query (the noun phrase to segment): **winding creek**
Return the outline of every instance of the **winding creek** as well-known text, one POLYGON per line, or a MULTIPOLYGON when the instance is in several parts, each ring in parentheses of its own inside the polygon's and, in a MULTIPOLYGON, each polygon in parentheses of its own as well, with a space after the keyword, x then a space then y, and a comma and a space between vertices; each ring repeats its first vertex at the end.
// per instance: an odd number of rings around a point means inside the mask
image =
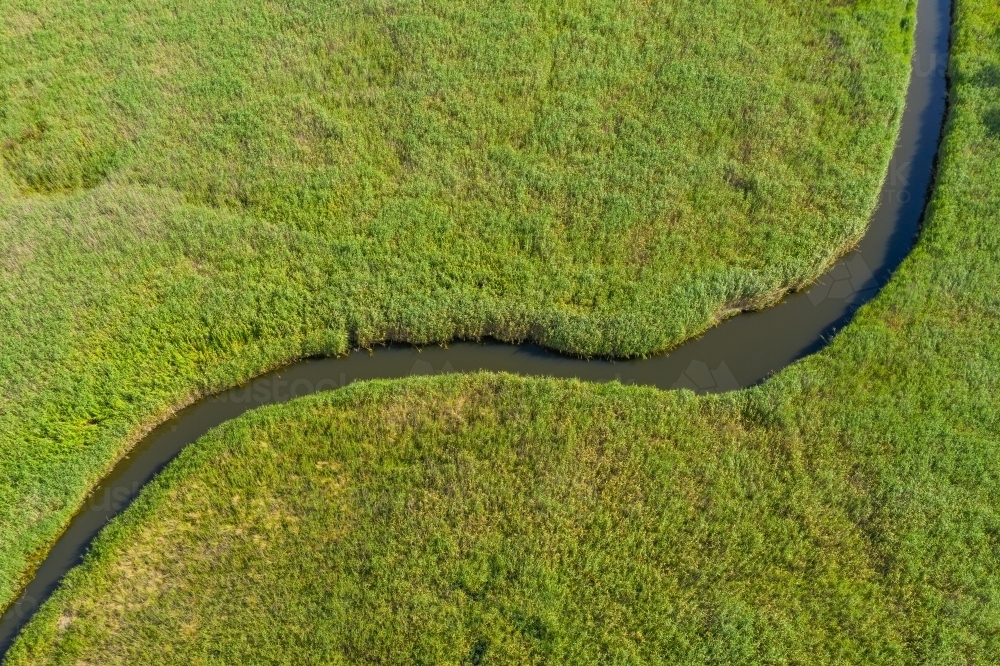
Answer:
POLYGON ((929 195, 946 109, 946 81, 951 19, 951 0, 919 0, 916 45, 901 129, 876 211, 861 244, 808 290, 791 295, 767 311, 742 313, 667 354, 645 359, 620 361, 575 359, 534 346, 462 342, 443 347, 386 346, 372 353, 356 352, 344 357, 304 360, 193 404, 152 430, 99 484, 71 520, 15 603, 7 608, 0 622, 0 656, 4 655, 18 633, 72 567, 79 564, 94 537, 109 520, 123 511, 144 486, 187 445, 214 427, 253 408, 366 379, 404 377, 409 375, 483 370, 652 385, 665 389, 685 387, 701 392, 718 392, 754 385, 789 364, 824 347, 836 331, 848 323, 858 308, 877 294, 913 246, 929 195))

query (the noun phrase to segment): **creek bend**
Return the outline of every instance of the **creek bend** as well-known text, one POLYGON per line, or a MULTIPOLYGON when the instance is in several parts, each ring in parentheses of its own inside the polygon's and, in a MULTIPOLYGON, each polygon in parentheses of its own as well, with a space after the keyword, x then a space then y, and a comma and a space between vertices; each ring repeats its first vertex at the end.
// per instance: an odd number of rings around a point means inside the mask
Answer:
POLYGON ((243 385, 197 401, 152 430, 100 481, 60 535, 16 601, 6 609, 0 623, 0 657, 70 569, 80 563, 94 537, 106 523, 125 509, 143 487, 183 449, 211 429, 253 408, 368 379, 405 377, 410 375, 487 370, 604 382, 650 385, 665 389, 686 388, 700 392, 720 392, 754 385, 793 362, 824 347, 838 330, 848 323, 858 308, 876 295, 914 245, 929 196, 946 110, 952 0, 919 0, 913 61, 901 126, 877 208, 859 245, 807 290, 792 294, 766 311, 740 313, 667 354, 637 360, 587 360, 566 356, 534 346, 463 342, 421 349, 391 345, 336 358, 307 359, 259 377, 243 385))

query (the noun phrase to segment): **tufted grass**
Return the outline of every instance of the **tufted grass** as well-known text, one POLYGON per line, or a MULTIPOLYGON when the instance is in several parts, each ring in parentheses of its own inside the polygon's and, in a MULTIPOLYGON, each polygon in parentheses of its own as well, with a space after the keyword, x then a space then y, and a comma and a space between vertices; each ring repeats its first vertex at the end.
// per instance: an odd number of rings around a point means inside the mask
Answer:
POLYGON ((85 565, 73 571, 15 645, 9 663, 627 663, 836 664, 991 663, 1000 651, 1000 416, 996 399, 1000 386, 1000 235, 998 231, 1000 139, 989 124, 1000 106, 1000 10, 989 0, 958 0, 951 67, 951 106, 935 193, 919 243, 889 284, 824 351, 792 366, 759 388, 718 396, 483 374, 366 383, 246 414, 189 447, 98 540, 85 565))
POLYGON ((530 1, 318 2, 1 0, 0 5, 0 602, 9 601, 94 483, 143 431, 179 405, 310 353, 331 354, 389 339, 424 343, 489 335, 584 354, 638 355, 669 347, 703 330, 734 305, 762 305, 789 287, 808 281, 861 234, 874 203, 897 128, 912 43, 913 2, 692 2, 530 1))

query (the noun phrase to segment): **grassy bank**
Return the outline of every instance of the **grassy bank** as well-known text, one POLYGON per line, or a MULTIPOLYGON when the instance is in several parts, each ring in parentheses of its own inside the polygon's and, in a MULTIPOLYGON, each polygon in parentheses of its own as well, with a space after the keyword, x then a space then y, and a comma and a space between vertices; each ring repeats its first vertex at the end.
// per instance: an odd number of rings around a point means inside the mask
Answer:
MULTIPOLYGON (((836 491, 790 461, 784 434, 738 419, 729 405, 707 404, 689 394, 509 377, 453 375, 447 378, 363 384, 236 419, 190 449, 124 517, 103 533, 87 565, 71 574, 66 585, 28 628, 11 654, 10 663, 709 663, 884 663, 902 655, 912 634, 905 609, 893 608, 913 587, 888 591, 836 491)), ((834 472, 824 459, 819 474, 834 472)))
POLYGON ((485 375, 371 383, 252 413, 227 424, 187 451, 98 542, 87 564, 74 571, 15 646, 11 663, 250 661, 523 662, 816 663, 905 664, 991 663, 1000 651, 1000 437, 1000 304, 994 284, 1000 276, 999 172, 1000 9, 985 0, 959 0, 952 63, 952 104, 936 190, 919 244, 884 291, 828 347, 754 390, 718 396, 485 375))
POLYGON ((145 427, 179 404, 309 353, 331 353, 389 338, 424 342, 488 334, 586 353, 636 354, 669 346, 705 328, 719 312, 807 279, 862 231, 890 150, 905 84, 913 10, 900 0, 881 0, 849 6, 789 2, 649 3, 587 2, 548 3, 84 2, 33 2, 0 1, 0 603, 7 601, 89 489, 145 427))

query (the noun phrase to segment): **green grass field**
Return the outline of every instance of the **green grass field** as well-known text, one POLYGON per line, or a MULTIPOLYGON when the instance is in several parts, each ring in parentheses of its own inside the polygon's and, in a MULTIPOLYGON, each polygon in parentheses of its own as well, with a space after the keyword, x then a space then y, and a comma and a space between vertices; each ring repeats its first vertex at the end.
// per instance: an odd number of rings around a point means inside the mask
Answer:
POLYGON ((0 603, 8 602, 87 492, 143 431, 181 404, 307 354, 333 353, 387 339, 426 342, 489 335, 588 354, 641 354, 679 343, 735 309, 757 305, 814 276, 862 232, 883 175, 898 122, 912 39, 912 1, 878 0, 854 4, 782 2, 401 2, 1 2, 0 7, 0 603))
MULTIPOLYGON (((633 355, 664 349, 702 331, 723 316, 759 304, 815 277, 863 233, 886 167, 900 112, 912 31, 912 2, 879 0, 854 9, 786 0, 717 3, 576 1, 288 2, 47 2, 0 3, 0 159, 17 217, 38 206, 38 195, 60 201, 48 218, 87 215, 87 201, 107 206, 138 199, 155 212, 185 204, 199 216, 229 215, 255 230, 266 226, 315 247, 325 288, 337 292, 336 307, 322 312, 333 327, 364 342, 392 336, 424 341, 485 332, 516 340, 529 336, 571 352, 633 355)), ((201 246, 208 220, 185 233, 184 242, 201 246)))
POLYGON ((551 663, 988 664, 1000 653, 1000 414, 1000 300, 993 279, 1000 279, 1000 194, 995 177, 1000 169, 1000 8, 988 0, 958 0, 951 70, 951 106, 936 189, 919 244, 884 291, 827 348, 752 390, 718 396, 480 374, 369 383, 250 413, 223 426, 189 449, 99 539, 91 555, 33 621, 12 652, 11 663, 235 663, 240 662, 551 663))

